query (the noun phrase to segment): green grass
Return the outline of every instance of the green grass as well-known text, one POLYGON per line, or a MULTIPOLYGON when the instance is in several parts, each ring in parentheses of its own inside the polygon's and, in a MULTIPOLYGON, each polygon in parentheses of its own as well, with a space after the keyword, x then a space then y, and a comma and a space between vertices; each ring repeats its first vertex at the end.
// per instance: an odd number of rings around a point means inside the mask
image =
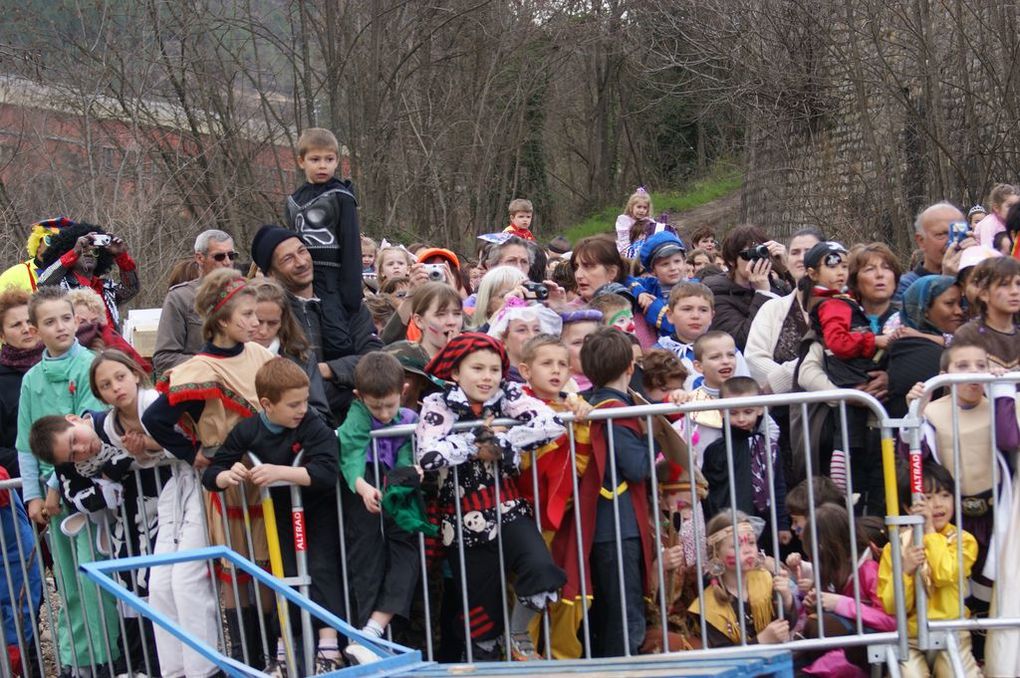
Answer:
MULTIPOLYGON (((658 217, 664 211, 674 215, 694 208, 723 197, 739 188, 742 181, 741 173, 731 166, 719 169, 710 176, 690 184, 683 190, 651 193, 654 216, 658 217)), ((565 233, 572 243, 584 237, 601 233, 612 233, 617 216, 623 211, 624 203, 619 205, 611 206, 589 216, 582 221, 569 227, 565 233)))

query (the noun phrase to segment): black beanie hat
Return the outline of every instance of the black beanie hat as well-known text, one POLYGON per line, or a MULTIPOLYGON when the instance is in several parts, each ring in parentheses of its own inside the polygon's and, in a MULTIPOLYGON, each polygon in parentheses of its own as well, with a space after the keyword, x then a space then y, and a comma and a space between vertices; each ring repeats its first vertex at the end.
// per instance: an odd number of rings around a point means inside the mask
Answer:
POLYGON ((266 224, 259 228, 252 241, 251 250, 252 261, 261 269, 264 274, 268 274, 271 267, 273 253, 280 243, 290 238, 297 238, 298 236, 296 232, 278 226, 266 224))

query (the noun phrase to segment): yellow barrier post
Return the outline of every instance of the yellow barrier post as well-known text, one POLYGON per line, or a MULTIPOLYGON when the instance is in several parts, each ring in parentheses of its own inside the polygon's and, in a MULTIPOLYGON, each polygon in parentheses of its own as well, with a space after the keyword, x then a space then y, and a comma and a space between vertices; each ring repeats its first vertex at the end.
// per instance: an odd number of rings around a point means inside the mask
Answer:
MULTIPOLYGON (((280 580, 285 579, 285 575, 273 500, 268 487, 260 488, 261 503, 266 534, 271 573, 280 580)), ((297 665, 290 630, 288 606, 286 599, 278 592, 275 596, 289 675, 297 675, 297 665)), ((262 463, 254 454, 248 453, 254 467, 258 467, 262 463)), ((245 513, 246 529, 251 534, 250 517, 245 513)))

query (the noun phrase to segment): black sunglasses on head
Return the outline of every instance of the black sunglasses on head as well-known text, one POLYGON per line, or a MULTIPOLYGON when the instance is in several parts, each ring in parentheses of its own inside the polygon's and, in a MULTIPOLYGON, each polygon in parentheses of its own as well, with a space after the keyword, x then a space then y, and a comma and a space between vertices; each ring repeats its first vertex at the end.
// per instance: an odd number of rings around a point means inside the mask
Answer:
POLYGON ((235 261, 239 257, 239 253, 235 251, 230 251, 228 252, 220 252, 213 255, 212 256, 213 259, 218 262, 222 262, 228 258, 232 261, 235 261))

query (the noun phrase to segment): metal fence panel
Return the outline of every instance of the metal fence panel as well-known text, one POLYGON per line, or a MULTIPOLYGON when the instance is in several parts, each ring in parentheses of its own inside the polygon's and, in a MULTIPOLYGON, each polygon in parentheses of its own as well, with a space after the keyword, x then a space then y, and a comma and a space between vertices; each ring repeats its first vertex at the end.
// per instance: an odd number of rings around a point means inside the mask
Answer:
MULTIPOLYGON (((562 557, 572 561, 578 575, 578 600, 558 602, 545 607, 532 625, 537 651, 546 657, 563 656, 557 644, 565 629, 574 636, 572 645, 567 651, 580 660, 592 659, 600 648, 593 634, 593 613, 601 614, 591 588, 592 564, 584 547, 591 528, 585 512, 593 509, 582 496, 582 468, 591 468, 590 442, 584 436, 589 433, 592 422, 605 422, 598 427, 607 434, 605 475, 612 490, 602 501, 611 501, 610 513, 613 535, 609 550, 615 557, 613 584, 621 601, 627 601, 629 583, 625 570, 624 515, 632 515, 623 502, 632 502, 630 492, 647 492, 647 503, 652 517, 647 533, 654 543, 654 562, 642 563, 655 591, 645 618, 650 630, 645 639, 632 638, 625 603, 617 612, 619 629, 625 656, 644 640, 661 652, 671 650, 681 638, 690 648, 683 655, 693 660, 722 651, 712 648, 713 628, 706 613, 691 617, 686 614, 686 605, 696 601, 699 610, 705 611, 711 604, 709 597, 717 595, 719 588, 705 575, 718 565, 703 525, 713 516, 700 516, 701 500, 695 474, 695 431, 689 420, 700 413, 719 411, 722 430, 719 444, 724 451, 728 504, 724 508, 734 523, 740 507, 740 497, 747 487, 738 486, 738 479, 746 476, 747 469, 737 463, 735 454, 744 443, 731 435, 732 411, 749 407, 762 408, 766 440, 771 435, 769 411, 777 406, 800 409, 805 445, 809 441, 807 416, 809 404, 830 403, 837 423, 837 439, 849 456, 848 407, 866 407, 882 424, 882 462, 886 477, 887 523, 891 532, 890 549, 893 577, 896 631, 875 631, 866 625, 862 611, 868 597, 857 569, 852 567, 845 588, 853 603, 853 617, 847 619, 847 635, 832 635, 821 622, 817 634, 810 638, 802 632, 803 619, 812 614, 820 620, 827 616, 820 596, 816 596, 813 610, 794 605, 795 617, 788 618, 793 638, 780 646, 798 653, 822 653, 836 649, 870 647, 870 661, 889 663, 905 657, 908 651, 907 616, 902 577, 902 554, 897 536, 900 529, 918 522, 913 516, 900 517, 895 478, 895 434, 903 438, 911 454, 919 454, 924 433, 921 416, 933 392, 947 386, 954 397, 960 385, 977 381, 983 384, 1018 383, 1020 375, 1001 377, 968 375, 939 377, 926 383, 924 397, 913 406, 909 418, 891 422, 878 402, 866 394, 854 390, 733 398, 717 401, 687 403, 683 405, 648 405, 594 410, 585 422, 575 421, 573 415, 566 413, 560 415, 567 431, 554 448, 541 447, 529 453, 529 468, 521 474, 528 477, 533 491, 534 527, 550 543, 569 534, 577 548, 562 557), (640 464, 644 467, 645 482, 634 484, 635 490, 626 489, 618 461, 616 435, 637 421, 642 449, 640 464), (688 484, 681 492, 661 487, 657 467, 663 460, 663 434, 682 442, 682 456, 676 463, 687 470, 688 484), (560 451, 558 479, 570 505, 563 505, 561 521, 555 530, 545 530, 545 511, 554 489, 544 483, 547 459, 542 458, 553 449, 560 451), (666 550, 685 545, 680 568, 668 567, 666 550), (670 417, 680 432, 663 433, 662 417, 670 417), (672 522, 676 515, 680 516, 676 530, 672 522), (677 593, 685 584, 688 588, 682 595, 677 593)), ((0 581, 0 593, 4 593, 4 623, 0 628, 5 645, 17 649, 16 662, 8 652, 0 660, 0 670, 5 675, 51 675, 60 668, 56 611, 65 606, 62 594, 69 583, 77 593, 85 596, 95 583, 83 584, 77 576, 74 582, 56 582, 57 596, 51 598, 49 586, 42 585, 45 568, 40 541, 31 529, 23 529, 28 519, 14 492, 9 492, 12 498, 10 505, 0 505, 3 528, 0 532, 0 549, 6 556, 4 577, 0 581), (37 588, 24 584, 34 580, 40 582, 37 588), (11 601, 22 603, 16 613, 11 601)), ((415 537, 419 576, 416 596, 412 639, 428 660, 442 657, 470 662, 477 661, 473 648, 467 568, 468 560, 465 556, 463 524, 464 512, 458 500, 450 509, 456 521, 453 541, 440 558, 435 558, 433 541, 420 534, 415 537), (443 561, 457 565, 444 572, 443 561), (460 575, 455 579, 448 576, 452 571, 460 575)), ((769 577, 787 577, 780 554, 780 501, 776 481, 779 469, 771 453, 765 453, 763 470, 768 505, 757 511, 769 529, 760 536, 772 545, 770 552, 746 562, 739 556, 748 543, 736 528, 726 538, 734 554, 736 623, 733 632, 736 646, 725 651, 752 654, 757 649, 748 645, 753 620, 745 604, 747 572, 767 570, 769 577)), ((964 573, 962 550, 958 550, 957 584, 959 591, 955 613, 945 618, 927 619, 924 586, 915 586, 919 638, 909 640, 913 647, 924 649, 950 648, 952 655, 959 655, 959 644, 953 632, 989 628, 1020 629, 1020 616, 989 619, 969 618, 966 612, 967 583, 964 573)), ((220 623, 216 623, 215 638, 202 644, 221 654, 227 654, 231 643, 240 643, 245 663, 251 665, 259 653, 271 656, 276 648, 264 644, 272 639, 264 626, 261 589, 267 585, 264 577, 253 577, 257 583, 252 590, 238 581, 238 572, 231 570, 230 577, 222 583, 234 605, 221 606, 220 596, 215 594, 217 620, 225 619, 224 614, 235 616, 239 628, 252 621, 242 618, 240 600, 252 601, 258 610, 259 636, 264 647, 249 647, 244 632, 237 638, 230 638, 220 623)), ((118 584, 117 597, 144 602, 145 584, 154 567, 167 567, 182 560, 173 553, 165 553, 155 561, 146 560, 154 551, 155 541, 147 534, 126 539, 124 563, 145 564, 147 570, 102 566, 105 572, 123 568, 127 573, 118 584)), ((514 605, 521 605, 514 593, 514 581, 502 575, 510 566, 504 546, 504 518, 498 509, 493 541, 499 566, 489 585, 498 590, 500 615, 494 622, 500 629, 497 653, 502 643, 502 659, 509 660, 514 605)), ((123 535, 130 530, 141 530, 154 524, 152 502, 141 501, 136 512, 124 507, 95 526, 86 520, 82 540, 90 560, 94 554, 96 530, 123 535)), ((114 622, 119 636, 125 637, 136 628, 142 644, 130 649, 123 660, 150 674, 155 672, 157 657, 151 652, 153 631, 141 618, 121 614, 114 622)), ((288 629, 286 606, 281 606, 279 616, 283 622, 287 646, 292 675, 297 675, 299 663, 306 667, 311 663, 314 650, 309 612, 304 610, 300 626, 288 629)), ((340 584, 344 591, 344 612, 347 620, 352 620, 351 574, 342 494, 347 491, 341 479, 337 489, 337 517, 341 533, 337 535, 342 560, 338 564, 340 584)), ((815 507, 816 498, 813 483, 808 483, 806 489, 808 498, 807 535, 811 544, 805 558, 813 566, 810 578, 816 591, 823 590, 825 573, 819 565, 824 560, 820 552, 815 507)), ((191 474, 192 469, 178 463, 168 463, 170 471, 140 471, 132 480, 137 497, 158 496, 182 473, 191 474), (143 472, 152 475, 155 489, 145 487, 143 472)), ((85 628, 94 647, 110 647, 103 662, 96 662, 90 653, 83 663, 91 669, 104 662, 113 670, 120 640, 106 633, 108 626, 98 619, 85 628)), ((855 563, 868 556, 859 550, 856 537, 858 518, 855 514, 853 481, 849 473, 842 501, 847 513, 847 539, 851 560, 855 563)), ((960 445, 960 415, 954 410, 949 422, 939 422, 950 427, 956 442, 951 451, 952 465, 963 478, 967 477, 966 452, 960 445)), ((288 581, 304 594, 308 592, 307 555, 300 544, 281 544, 281 548, 292 550, 296 556, 297 574, 288 581)), ((253 522, 244 504, 244 544, 233 544, 229 525, 223 524, 228 548, 239 546, 249 553, 253 552, 253 522)), ((414 425, 373 430, 372 438, 410 436, 415 447, 414 425)), ((504 489, 519 480, 498 470, 493 488, 495 505, 500 507, 504 489)), ((301 491, 292 487, 291 499, 294 524, 302 531, 305 519, 301 507, 301 491)), ((814 451, 800 448, 809 478, 817 472, 814 451)), ((999 468, 995 427, 992 421, 990 438, 993 468, 999 468)), ((958 481, 953 500, 956 516, 963 514, 964 498, 958 481)), ((462 477, 455 465, 449 472, 460 497, 462 477)), ((0 493, 20 487, 20 480, 0 481, 0 493)), ((997 506, 1001 498, 999 484, 993 484, 991 506, 997 506)), ((475 427, 481 422, 459 422, 454 429, 461 432, 475 427)), ((380 539, 386 539, 387 524, 380 513, 380 539)), ((209 519, 226 521, 226 511, 219 516, 203 515, 207 527, 209 519)), ((157 619, 159 612, 143 606, 147 619, 157 619)), ((777 620, 785 617, 784 605, 774 605, 777 620)), ((517 421, 492 421, 493 426, 514 426, 517 421)), ((210 564, 202 566, 214 582, 213 570, 210 564)), ((375 461, 376 478, 381 481, 383 474, 375 461)), ((997 558, 1000 544, 994 544, 995 551, 990 557, 997 558)), ((85 564, 85 568, 95 572, 97 566, 85 564)), ((388 639, 393 640, 394 632, 388 627, 388 639)), ((277 590, 279 597, 294 601, 277 590)), ((998 471, 1000 482, 1004 471, 998 471)))

